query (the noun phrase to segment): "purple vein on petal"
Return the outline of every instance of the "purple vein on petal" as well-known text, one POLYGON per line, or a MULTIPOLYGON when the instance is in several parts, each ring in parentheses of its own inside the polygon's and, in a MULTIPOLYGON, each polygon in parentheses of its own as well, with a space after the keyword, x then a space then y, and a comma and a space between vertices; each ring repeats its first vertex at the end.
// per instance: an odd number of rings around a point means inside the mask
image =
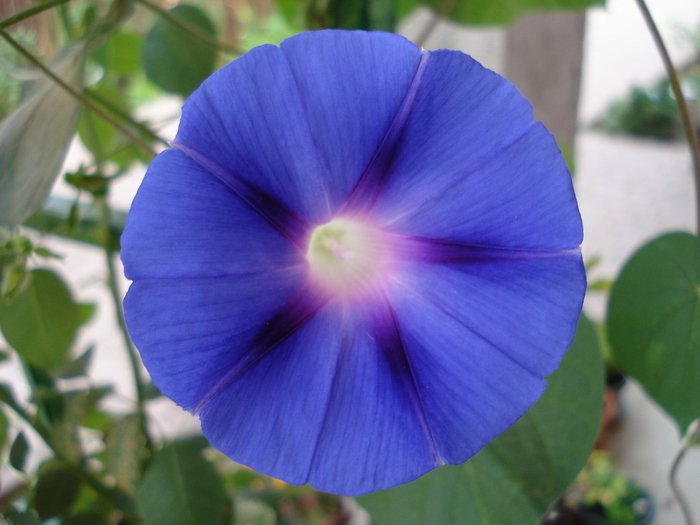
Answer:
POLYGON ((366 311, 378 345, 383 351, 398 382, 403 387, 432 452, 436 467, 446 463, 440 455, 436 442, 429 425, 414 373, 408 356, 395 312, 385 292, 382 292, 376 302, 366 311))
POLYGON ((400 260, 425 263, 441 263, 445 264, 471 262, 482 262, 496 260, 514 259, 518 260, 529 259, 536 259, 578 255, 581 251, 580 247, 560 250, 527 249, 508 247, 500 247, 458 243, 440 240, 408 236, 395 235, 393 239, 394 252, 400 260))
POLYGON ((445 308, 443 304, 433 300, 421 293, 405 283, 397 279, 393 279, 394 283, 402 287, 421 300, 431 304, 437 308, 449 317, 461 325, 467 330, 502 354, 506 358, 522 369, 530 375, 541 380, 542 376, 527 366, 517 360, 509 353, 471 326, 467 324, 464 320, 456 316, 445 308))
POLYGON ((233 381, 275 348, 319 312, 331 300, 328 295, 318 292, 314 287, 306 286, 294 297, 275 315, 269 320, 251 344, 247 352, 203 397, 193 411, 194 415, 199 413, 205 405, 221 392, 233 381))
POLYGON ((180 142, 173 141, 170 146, 183 153, 208 171, 228 187, 240 198, 260 215, 299 249, 305 251, 304 241, 310 229, 309 223, 287 208, 281 203, 252 185, 240 179, 204 155, 180 142))
POLYGON ((379 197, 392 163, 398 151, 400 140, 414 104, 427 64, 430 52, 422 49, 420 61, 413 79, 405 97, 392 123, 369 164, 362 175, 352 193, 342 208, 341 212, 366 212, 373 208, 379 197))

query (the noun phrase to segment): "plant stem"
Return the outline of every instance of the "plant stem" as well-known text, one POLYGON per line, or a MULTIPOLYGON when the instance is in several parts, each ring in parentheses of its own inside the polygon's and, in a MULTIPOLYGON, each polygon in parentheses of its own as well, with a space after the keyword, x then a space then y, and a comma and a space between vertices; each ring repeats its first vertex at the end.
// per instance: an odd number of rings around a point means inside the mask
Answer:
POLYGON ((170 23, 203 43, 221 51, 238 55, 242 54, 240 50, 234 47, 218 42, 203 32, 197 27, 192 24, 173 15, 171 13, 148 0, 135 0, 170 23))
POLYGON ((682 91, 678 75, 674 67, 666 47, 650 12, 644 0, 636 0, 654 40, 667 72, 672 90, 677 101, 682 123, 686 137, 690 145, 693 162, 695 187, 696 207, 696 214, 697 234, 700 235, 700 142, 695 128, 692 121, 688 106, 682 91))
POLYGON ((674 497, 676 500, 681 510, 686 525, 692 525, 693 523, 688 504, 683 495, 677 483, 677 474, 678 468, 687 450, 687 448, 684 443, 675 458, 669 473, 669 484, 674 497))
POLYGON ((431 19, 416 40, 415 43, 418 47, 423 47, 429 38, 430 38, 440 22, 446 18, 455 6, 457 0, 444 0, 439 7, 437 12, 434 13, 431 19))
POLYGON ((83 92, 87 97, 93 99, 105 107, 111 112, 130 125, 136 128, 153 140, 159 142, 169 148, 169 143, 143 124, 134 120, 131 116, 114 105, 106 99, 92 90, 84 89, 83 92))
POLYGON ((129 357, 137 396, 136 404, 142 433, 145 439, 145 445, 150 457, 153 452, 153 445, 148 428, 145 407, 146 390, 141 375, 141 363, 136 350, 129 336, 124 319, 122 304, 122 296, 119 290, 117 280, 117 273, 114 263, 113 257, 115 253, 112 246, 110 225, 111 211, 105 196, 94 198, 99 208, 103 247, 105 251, 108 274, 108 285, 115 308, 117 320, 129 357))
POLYGON ((50 428, 40 421, 34 419, 19 405, 12 399, 3 399, 2 401, 6 404, 28 424, 31 426, 47 445, 57 459, 61 460, 98 493, 110 501, 119 509, 139 524, 142 520, 136 513, 136 504, 132 501, 130 496, 115 488, 110 487, 104 484, 100 478, 86 468, 84 462, 84 458, 81 458, 80 463, 76 464, 68 460, 54 445, 51 439, 51 433, 50 428))
POLYGON ((33 16, 49 9, 69 2, 72 0, 49 0, 34 7, 27 9, 0 21, 0 29, 4 29, 33 16))
POLYGON ((23 56, 81 104, 86 108, 97 115, 124 135, 137 146, 155 158, 156 152, 147 143, 120 124, 110 116, 98 108, 77 91, 52 72, 26 49, 14 39, 4 30, 0 28, 0 36, 4 39, 23 56))

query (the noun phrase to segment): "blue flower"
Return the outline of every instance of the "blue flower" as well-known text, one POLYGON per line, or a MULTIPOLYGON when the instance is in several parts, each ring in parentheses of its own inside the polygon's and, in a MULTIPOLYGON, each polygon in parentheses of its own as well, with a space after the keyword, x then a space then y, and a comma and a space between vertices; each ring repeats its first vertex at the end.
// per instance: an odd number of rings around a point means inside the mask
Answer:
POLYGON ((174 146, 153 160, 131 210, 123 239, 122 257, 131 286, 124 304, 129 330, 156 385, 179 405, 199 415, 203 432, 214 446, 242 464, 294 484, 310 483, 322 490, 353 496, 407 482, 440 465, 462 463, 514 423, 545 390, 545 376, 555 370, 572 339, 586 286, 580 251, 582 227, 568 171, 552 136, 532 115, 531 106, 509 82, 458 51, 423 51, 398 35, 323 30, 297 35, 277 46, 259 46, 213 75, 187 100, 174 146))

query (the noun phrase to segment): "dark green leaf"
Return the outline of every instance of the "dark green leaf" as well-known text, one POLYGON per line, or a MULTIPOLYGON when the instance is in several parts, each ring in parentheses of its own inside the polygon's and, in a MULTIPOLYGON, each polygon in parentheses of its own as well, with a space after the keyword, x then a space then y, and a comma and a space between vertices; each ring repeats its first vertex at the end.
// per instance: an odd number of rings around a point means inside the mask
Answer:
POLYGON ((625 266, 612 288, 608 310, 607 331, 615 363, 626 373, 638 380, 646 390, 678 423, 682 433, 692 421, 700 416, 700 239, 687 233, 670 233, 651 241, 634 254, 625 266))
POLYGON ((211 463, 201 456, 202 440, 188 440, 167 445, 152 458, 137 494, 143 514, 150 525, 186 525, 217 524, 222 523, 229 504, 222 481, 211 463))
POLYGON ((149 383, 145 385, 144 392, 144 399, 151 400, 156 399, 162 396, 162 394, 158 388, 150 381, 149 383))
POLYGON ((11 447, 9 457, 11 466, 19 471, 23 471, 26 458, 29 448, 28 443, 22 432, 19 432, 16 437, 11 447))
POLYGON ((57 516, 70 508, 77 497, 81 482, 77 475, 70 470, 62 468, 54 468, 40 476, 35 489, 34 502, 34 506, 38 513, 40 518, 44 520, 57 516))
POLYGON ((32 279, 28 286, 19 294, 11 304, 0 304, 0 328, 6 340, 25 360, 43 369, 50 370, 65 363, 68 357, 68 353, 81 322, 80 308, 73 300, 70 292, 61 279, 51 271, 40 269, 31 271, 32 279))
MULTIPOLYGON (((606 0, 482 0, 478 1, 470 0, 457 0, 447 14, 447 17, 457 22, 468 24, 504 24, 512 21, 519 17, 532 12, 548 10, 583 10, 593 5, 603 5, 606 0)), ((432 8, 438 13, 442 13, 451 4, 443 0, 398 0, 399 16, 403 16, 407 14, 419 5, 426 5, 432 8)))
MULTIPOLYGON (((83 354, 73 361, 58 370, 57 376, 66 379, 87 375, 87 370, 90 364, 94 347, 90 346, 83 354)), ((94 306, 92 305, 79 305, 84 306, 94 306)))
POLYGON ((599 429, 603 387, 603 368, 596 333, 590 321, 581 316, 576 338, 557 371, 548 378, 549 386, 542 398, 510 429, 487 446, 476 456, 463 465, 442 467, 409 484, 361 497, 358 501, 372 513, 375 525, 422 523, 437 525, 516 525, 535 523, 553 501, 562 494, 585 463, 599 429))
MULTIPOLYGON (((203 42, 165 19, 161 18, 153 26, 145 38, 142 50, 142 64, 147 77, 163 90, 187 96, 199 86, 214 70, 217 52, 213 47, 203 42)), ((209 37, 215 38, 216 34, 214 25, 200 9, 189 5, 179 5, 169 11, 172 16, 181 20, 209 37)))
POLYGON ((0 401, 6 404, 12 408, 18 407, 13 395, 12 391, 9 385, 5 384, 0 384, 0 401))
POLYGON ((395 28, 396 18, 396 0, 343 0, 331 2, 331 17, 328 23, 329 27, 343 29, 378 30, 393 32, 395 28))
MULTIPOLYGON (((75 133, 81 108, 79 102, 49 78, 42 75, 28 98, 0 123, 0 226, 16 227, 41 207, 60 171, 71 141, 75 133)), ((84 42, 67 47, 52 60, 47 67, 73 88, 79 89, 82 81, 84 58, 84 42)))

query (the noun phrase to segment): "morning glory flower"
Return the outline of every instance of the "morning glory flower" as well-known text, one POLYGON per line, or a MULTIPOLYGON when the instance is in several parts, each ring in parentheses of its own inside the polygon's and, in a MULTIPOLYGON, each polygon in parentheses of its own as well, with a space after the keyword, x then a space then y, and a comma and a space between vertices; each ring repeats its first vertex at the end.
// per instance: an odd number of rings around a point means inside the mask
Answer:
POLYGON ((423 51, 396 34, 324 31, 299 34, 276 46, 259 46, 212 75, 187 101, 173 146, 154 160, 134 201, 122 240, 126 274, 133 282, 124 303, 129 330, 156 385, 179 405, 199 416, 204 434, 215 447, 241 463, 282 480, 340 494, 357 495, 411 481, 439 465, 463 463, 510 426, 538 399, 573 337, 586 283, 580 254, 582 228, 569 174, 551 133, 533 119, 532 108, 512 84, 458 51, 423 51))

